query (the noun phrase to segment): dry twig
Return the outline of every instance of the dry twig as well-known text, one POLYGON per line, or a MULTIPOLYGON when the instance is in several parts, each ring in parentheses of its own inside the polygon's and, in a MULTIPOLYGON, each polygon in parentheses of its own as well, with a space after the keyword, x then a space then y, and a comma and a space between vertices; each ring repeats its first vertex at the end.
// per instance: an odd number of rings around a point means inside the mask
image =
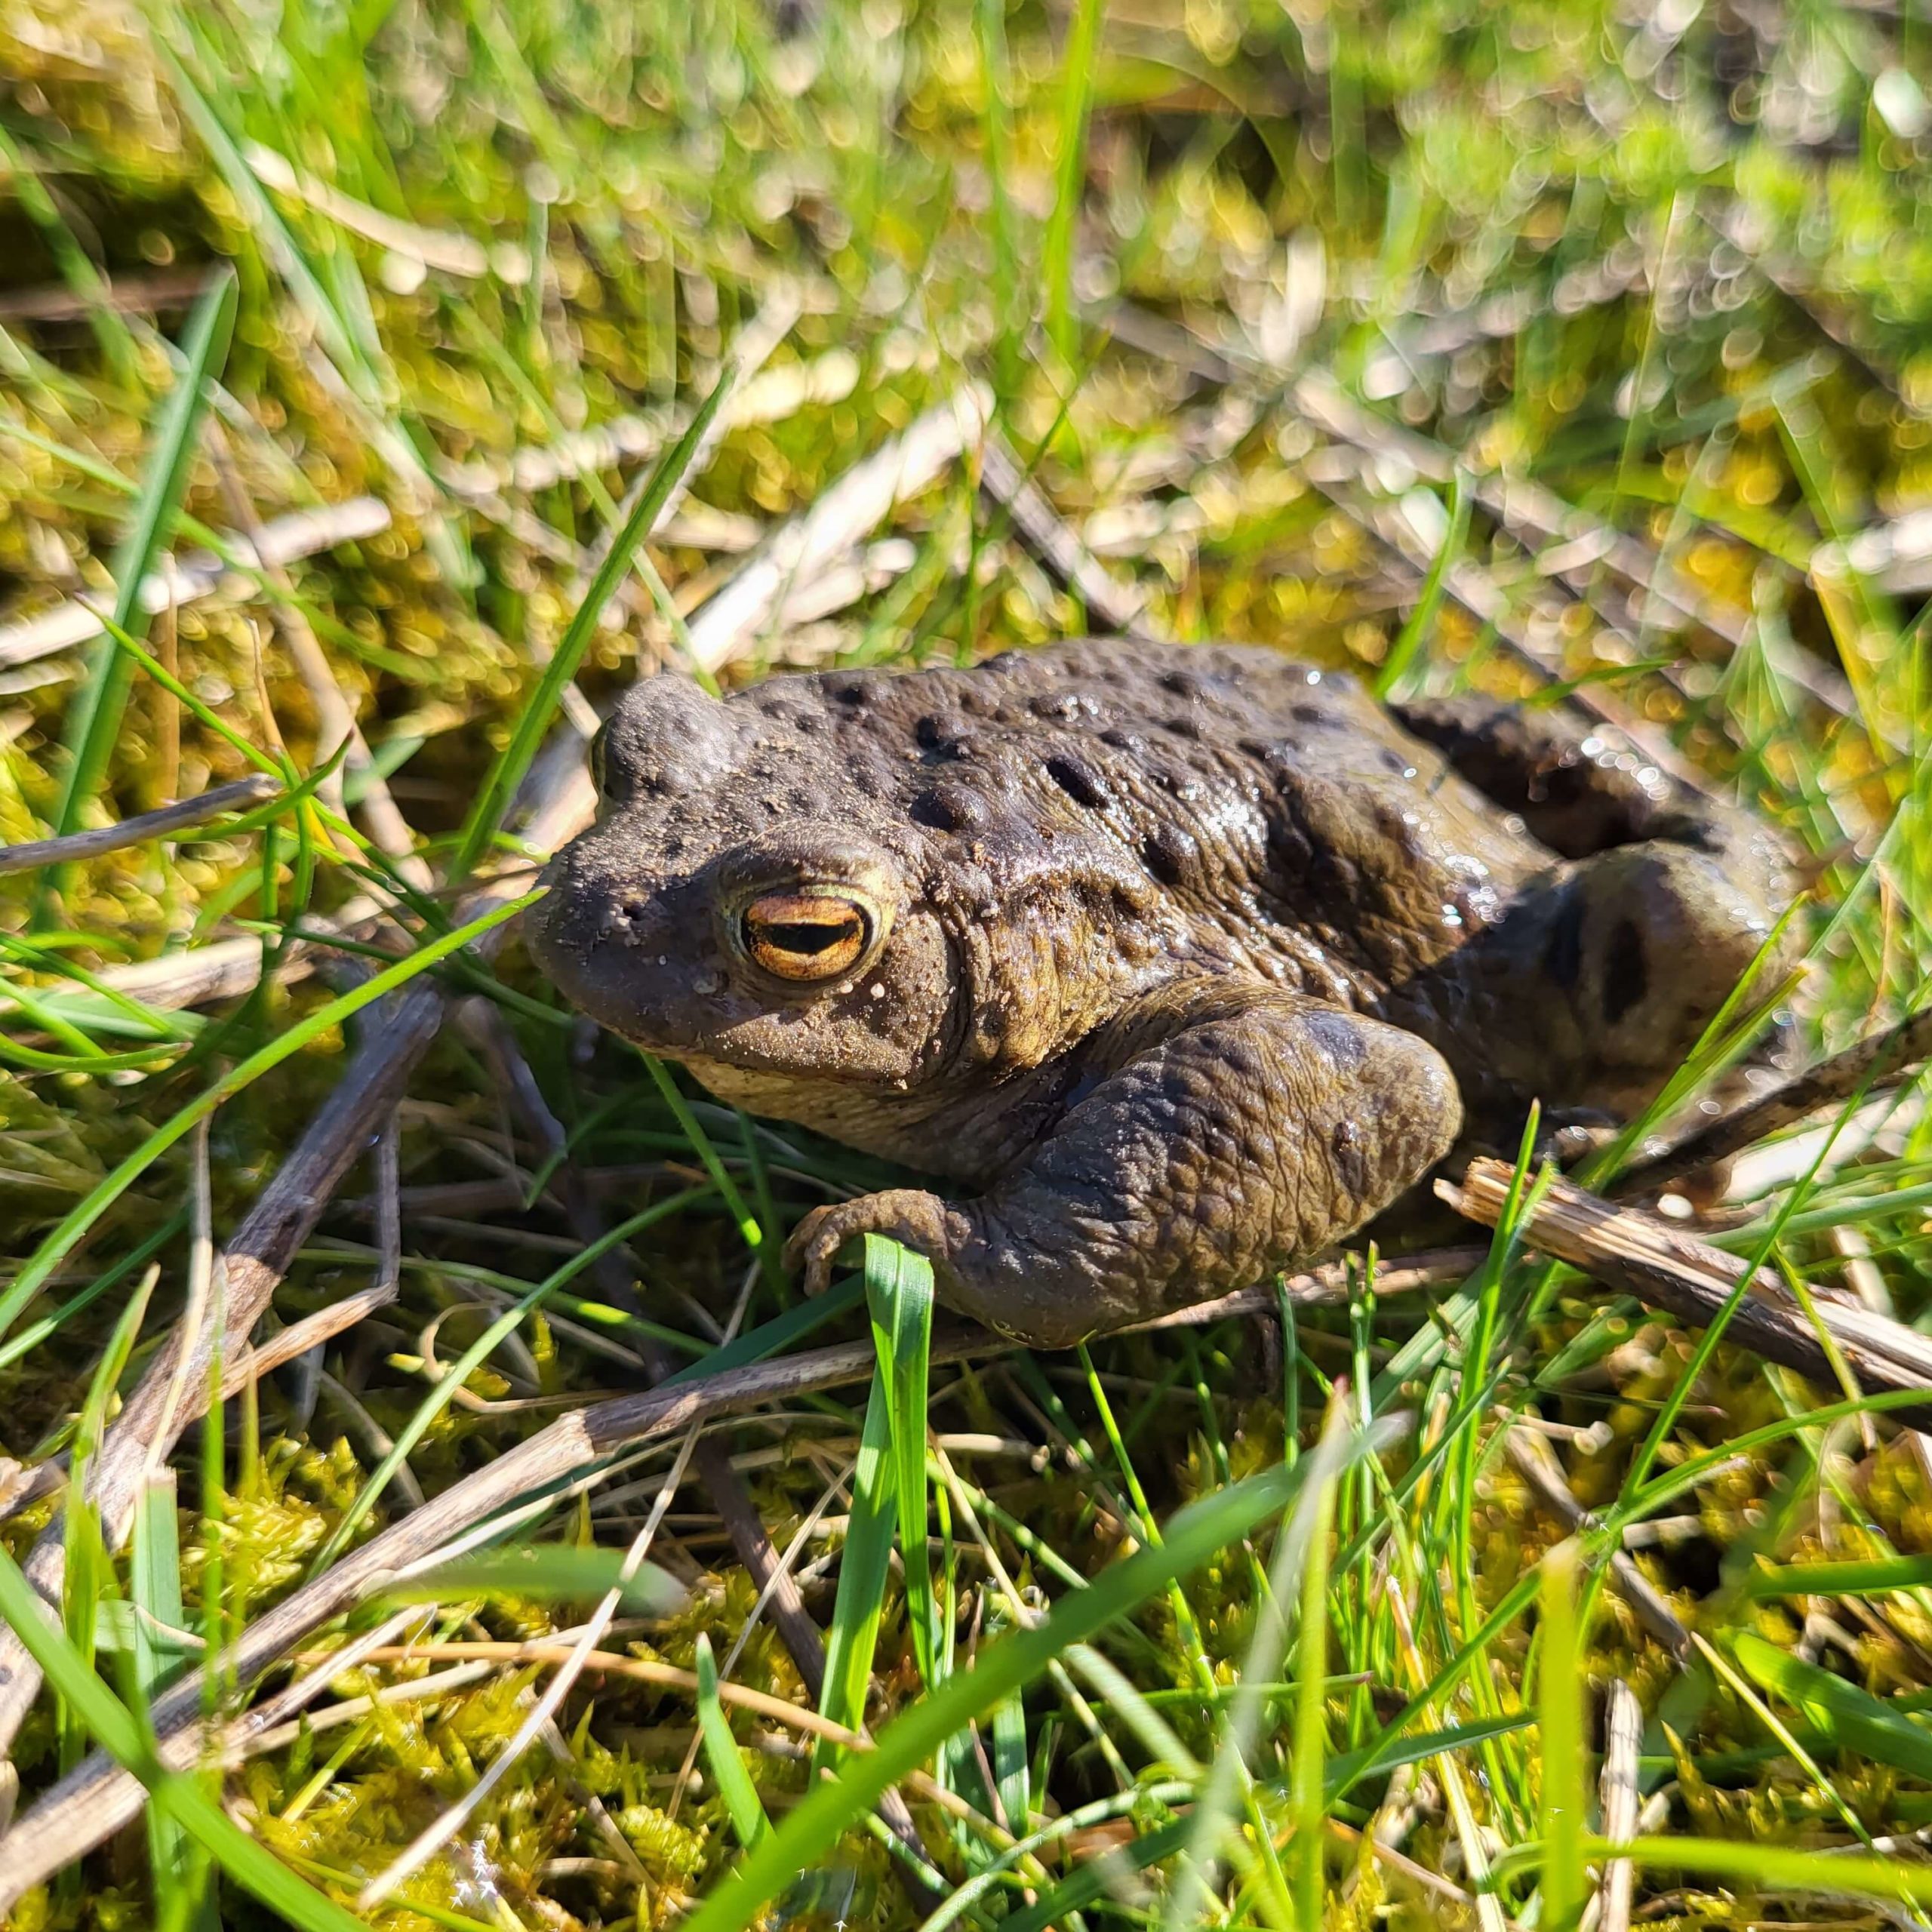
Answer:
MULTIPOLYGON (((1639 1761, 1644 1717, 1635 1694, 1622 1678, 1614 1678, 1610 1684, 1605 1727, 1606 1745, 1600 1781, 1602 1835, 1613 1844, 1626 1841, 1637 1833, 1639 1806, 1639 1761)), ((1630 1859, 1619 1857, 1606 1863, 1597 1898, 1597 1932, 1629 1932, 1635 1869, 1630 1859)))
POLYGON ((996 431, 987 435, 981 450, 980 485, 983 492, 1008 511, 1015 531, 1044 568, 1077 596, 1105 629, 1128 636, 1145 638, 1153 635, 1144 614, 1146 598, 1136 587, 1121 585, 1100 564, 1032 480, 1004 438, 996 431))
MULTIPOLYGON (((380 534, 390 527, 391 511, 378 499, 365 495, 337 504, 279 515, 263 525, 260 548, 238 534, 229 533, 226 545, 240 559, 258 568, 277 566, 380 534)), ((101 635, 100 616, 89 603, 74 598, 34 617, 0 626, 0 667, 14 666, 83 645, 101 635)), ((181 558, 166 558, 140 586, 141 603, 149 614, 202 599, 220 587, 229 574, 229 565, 208 552, 196 552, 181 558)))

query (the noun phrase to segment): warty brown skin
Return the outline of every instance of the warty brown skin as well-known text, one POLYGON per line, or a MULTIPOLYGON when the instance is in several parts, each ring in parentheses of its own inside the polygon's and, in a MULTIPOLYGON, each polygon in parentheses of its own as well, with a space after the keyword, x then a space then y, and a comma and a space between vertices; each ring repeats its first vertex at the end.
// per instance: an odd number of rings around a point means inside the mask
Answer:
POLYGON ((1781 849, 1755 821, 1698 798, 1574 718, 1464 700, 1385 710, 1352 681, 1260 648, 1085 641, 1000 657, 969 669, 837 672, 774 679, 719 702, 667 675, 632 691, 603 735, 600 822, 555 860, 533 928, 537 957, 568 997, 606 1026, 688 1066, 718 1097, 977 1190, 964 1201, 904 1188, 818 1209, 799 1225, 789 1251, 819 1288, 842 1245, 869 1230, 894 1235, 931 1257, 943 1300, 992 1326, 1041 1345, 1061 1345, 1294 1267, 1364 1226, 1462 1140, 1509 1145, 1533 1097, 1550 1113, 1628 1114, 1655 1094, 1758 953, 1789 892, 1781 849))

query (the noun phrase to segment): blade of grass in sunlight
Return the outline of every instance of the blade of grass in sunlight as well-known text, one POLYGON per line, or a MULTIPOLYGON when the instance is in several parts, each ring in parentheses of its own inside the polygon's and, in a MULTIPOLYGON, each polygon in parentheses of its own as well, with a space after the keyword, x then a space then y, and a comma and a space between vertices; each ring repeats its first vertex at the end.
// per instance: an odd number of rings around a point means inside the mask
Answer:
POLYGON ((928 1690, 935 1687, 942 1675, 939 1623, 927 1546, 927 1407, 933 1300, 933 1270, 925 1258, 882 1236, 868 1233, 864 1241, 864 1278, 886 1408, 886 1425, 892 1446, 891 1474, 910 1629, 916 1661, 928 1690))
POLYGON ((1060 94, 1054 198, 1042 245, 1046 325, 1050 339, 1069 368, 1078 365, 1078 335, 1072 288, 1075 252, 1085 188, 1088 123, 1104 0, 1075 0, 1060 64, 1060 94))
MULTIPOLYGON (((1903 1905, 1932 1906, 1932 1867, 1858 1853, 1804 1851, 1755 1841, 1724 1841, 1687 1835, 1666 1837, 1646 1836, 1612 1844, 1597 1837, 1586 1837, 1577 1849, 1587 1862, 1624 1857, 1643 1869, 1731 1879, 1759 1894, 1771 1890, 1834 1898, 1866 1898, 1903 1905)), ((1499 1857, 1493 1875, 1502 1879, 1515 1867, 1540 1855, 1537 1847, 1528 1847, 1499 1857)))
POLYGON ((1414 605, 1376 675, 1373 687, 1377 696, 1386 698, 1402 695, 1417 655, 1433 632, 1450 571, 1462 558, 1467 540, 1472 502, 1468 478, 1460 464, 1451 474, 1447 515, 1443 531, 1414 605))
POLYGON ((1569 1932, 1581 1919, 1588 1890, 1581 1846, 1586 1826, 1582 1654, 1577 1614, 1578 1547, 1571 1540, 1547 1552, 1541 1564, 1540 1654, 1538 1661, 1542 1773, 1540 1830, 1544 1853, 1542 1882, 1543 1922, 1553 1932, 1569 1932))
POLYGON ((612 540, 583 597, 517 717, 510 739, 492 764, 471 806, 449 868, 452 878, 465 878, 480 859, 550 726, 566 687, 574 678, 605 611, 668 499, 681 481, 731 388, 734 372, 727 368, 681 435, 665 452, 628 518, 612 540))
POLYGON ((0 1368, 4 1368, 51 1338, 66 1321, 81 1313, 130 1275, 137 1274, 158 1252, 180 1234, 186 1223, 186 1210, 179 1211, 45 1317, 22 1328, 0 1347, 0 1368))
MULTIPOLYGON (((1290 1870, 1298 1932, 1321 1932, 1325 1894, 1323 1840, 1327 1808, 1327 1726, 1325 1713, 1330 1543, 1334 1512, 1336 1473, 1321 1470, 1313 1480, 1312 1512, 1305 1531, 1296 1655, 1297 1681, 1289 1804, 1294 1830, 1290 1870)), ((1316 1456, 1337 1436, 1342 1412, 1339 1403, 1332 1411, 1330 1429, 1316 1456)), ((1277 1564, 1277 1595, 1285 1595, 1291 1578, 1285 1566, 1277 1564)))
MULTIPOLYGON (((180 1640, 188 1634, 181 1580, 177 1517, 177 1486, 173 1470, 163 1469, 149 1478, 137 1502, 129 1574, 135 1678, 143 1699, 150 1704, 180 1663, 180 1640)), ((146 1819, 150 1864, 159 1920, 163 1924, 197 1924, 205 1932, 217 1932, 213 1901, 205 1890, 205 1866, 180 1823, 160 1807, 149 1807, 146 1819)))
POLYGON ((445 1602, 468 1596, 506 1596, 546 1602, 593 1603, 621 1584, 620 1607, 625 1614, 660 1617, 672 1615, 685 1600, 686 1592, 674 1578, 655 1564, 642 1564, 627 1578, 623 1575, 626 1552, 616 1548, 543 1543, 481 1552, 411 1574, 407 1583, 383 1592, 386 1601, 445 1602))
MULTIPOLYGON (((114 558, 112 623, 117 629, 133 637, 145 634, 149 617, 141 593, 186 485, 205 401, 205 385, 220 373, 236 310, 236 282, 226 271, 216 274, 194 309, 181 343, 185 364, 161 414, 134 519, 114 558)), ((51 823, 56 836, 78 830, 82 814, 99 792, 109 768, 126 703, 133 666, 110 642, 97 647, 88 681, 68 713, 63 740, 68 760, 51 823)))
POLYGON ((1859 1686, 1786 1652, 1749 1630, 1737 1632, 1730 1646, 1739 1664, 1761 1686, 1802 1713, 1823 1738, 1919 1779, 1932 1778, 1932 1734, 1859 1686))
MULTIPOLYGON (((826 1632, 825 1673, 819 1706, 820 1715, 850 1730, 862 1730, 897 1519, 897 1493, 885 1361, 875 1367, 851 1482, 851 1500, 832 1613, 826 1632)), ((846 1754, 825 1740, 814 1746, 814 1767, 841 1763, 846 1754)))
POLYGON ((1755 1599, 1804 1595, 1831 1596, 1876 1594, 1932 1586, 1932 1556, 1912 1555, 1761 1567, 1752 1571, 1745 1586, 1746 1594, 1755 1599))
POLYGON ((736 1222, 746 1247, 756 1256, 766 1281, 775 1284, 780 1279, 780 1244, 775 1238, 776 1231, 765 1228, 745 1201, 707 1134, 662 1061, 641 1049, 638 1051, 657 1091, 736 1222))
MULTIPOLYGON (((70 1506, 63 1512, 62 1526, 66 1552, 64 1613, 66 1637, 78 1657, 91 1669, 97 1654, 97 1622, 103 1600, 116 1586, 101 1532, 100 1518, 88 1494, 92 1462, 106 1432, 110 1403, 116 1397, 160 1273, 158 1266, 150 1265, 115 1321, 106 1349, 90 1378, 72 1444, 69 1466, 70 1506)), ((85 1722, 73 1706, 63 1701, 58 1714, 60 1764, 64 1772, 78 1761, 85 1750, 85 1722)))

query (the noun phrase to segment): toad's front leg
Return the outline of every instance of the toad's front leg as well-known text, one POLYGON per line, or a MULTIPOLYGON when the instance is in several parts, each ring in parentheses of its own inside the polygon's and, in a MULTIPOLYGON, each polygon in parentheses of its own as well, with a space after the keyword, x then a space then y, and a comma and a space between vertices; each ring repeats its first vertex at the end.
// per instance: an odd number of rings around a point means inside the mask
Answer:
POLYGON ((1135 1048, 1063 1115, 1053 1132, 980 1199, 955 1205, 918 1189, 896 1189, 815 1210, 795 1230, 788 1254, 818 1288, 844 1243, 869 1231, 891 1235, 931 1257, 941 1300, 990 1327, 1038 1346, 1057 1346, 1219 1295, 1314 1256, 1369 1221, 1449 1149, 1461 1127, 1461 1105, 1447 1065, 1422 1039, 1385 1023, 1287 993, 1209 989, 1195 1017, 1170 990, 1151 1017, 1157 1038, 1131 1014, 1112 1031, 1135 1048))

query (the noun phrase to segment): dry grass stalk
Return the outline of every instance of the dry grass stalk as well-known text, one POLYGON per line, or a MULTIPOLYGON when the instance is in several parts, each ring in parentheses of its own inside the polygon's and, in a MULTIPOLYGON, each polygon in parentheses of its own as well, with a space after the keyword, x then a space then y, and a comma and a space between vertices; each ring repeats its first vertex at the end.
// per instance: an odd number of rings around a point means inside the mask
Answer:
MULTIPOLYGON (((1619 1290, 1699 1327, 1710 1324, 1744 1285, 1725 1332, 1733 1343, 1827 1386, 1838 1383, 1831 1352, 1783 1282, 1767 1269, 1752 1275, 1738 1258, 1645 1213, 1616 1205, 1558 1178, 1532 1204, 1522 1230, 1528 1243, 1619 1290)), ((1892 1413, 1920 1429, 1932 1423, 1932 1341, 1900 1324, 1814 1290, 1819 1318, 1833 1347, 1867 1391, 1924 1392, 1927 1401, 1892 1413)), ((1495 1226, 1506 1209, 1513 1171, 1499 1160, 1472 1161, 1461 1186, 1438 1180, 1435 1192, 1459 1212, 1485 1226, 1495 1226)))
POLYGON ((1932 1051, 1932 1008, 1856 1042, 1746 1104, 1716 1118, 1661 1152, 1624 1168, 1610 1187, 1620 1197, 1652 1192, 1681 1177, 1722 1162, 1820 1112, 1863 1094, 1878 1094, 1915 1076, 1932 1051))
POLYGON ((995 431, 988 435, 981 450, 980 485, 983 492, 1008 512, 1014 532, 1045 570, 1079 598, 1098 626, 1127 636, 1146 638, 1155 635, 1145 614, 1146 598, 1136 587, 1121 584, 1102 566, 1035 483, 1004 436, 995 431))
MULTIPOLYGON (((1532 1429, 1518 1427, 1511 1431, 1504 1445, 1512 1465, 1564 1524, 1566 1531, 1574 1531, 1585 1526, 1586 1512, 1572 1492, 1546 1440, 1532 1429)), ((1610 1558, 1611 1581, 1649 1633, 1681 1663, 1687 1660, 1691 1648, 1690 1633, 1662 1595, 1625 1551, 1617 1551, 1610 1558)))
MULTIPOLYGON (((1629 1684, 1618 1678, 1609 1685, 1605 1725, 1605 1748, 1600 1781, 1602 1834, 1611 1843, 1626 1841, 1637 1833, 1640 1800, 1639 1760, 1644 1721, 1641 1708, 1629 1684)), ((1596 1909, 1595 1932, 1629 1932, 1635 1872, 1631 1860, 1618 1857, 1607 1862, 1593 1904, 1596 1909)))
MULTIPOLYGON (((244 561, 263 568, 285 565, 328 549, 365 539, 387 530, 392 520, 389 507, 376 497, 363 495, 337 504, 295 512, 275 518, 263 526, 260 547, 237 534, 228 535, 227 546, 244 561)), ((102 635, 100 615, 88 602, 72 598, 36 616, 0 626, 0 668, 10 668, 88 643, 102 635)), ((229 565, 208 552, 198 552, 181 558, 170 558, 141 586, 141 602, 150 614, 199 600, 213 593, 229 575, 229 565)))
POLYGON ((281 781, 269 774, 259 773, 109 826, 93 828, 63 837, 17 843, 0 848, 0 875, 17 873, 49 866, 90 860, 152 840, 172 838, 227 813, 246 811, 276 795, 281 790, 281 781))

